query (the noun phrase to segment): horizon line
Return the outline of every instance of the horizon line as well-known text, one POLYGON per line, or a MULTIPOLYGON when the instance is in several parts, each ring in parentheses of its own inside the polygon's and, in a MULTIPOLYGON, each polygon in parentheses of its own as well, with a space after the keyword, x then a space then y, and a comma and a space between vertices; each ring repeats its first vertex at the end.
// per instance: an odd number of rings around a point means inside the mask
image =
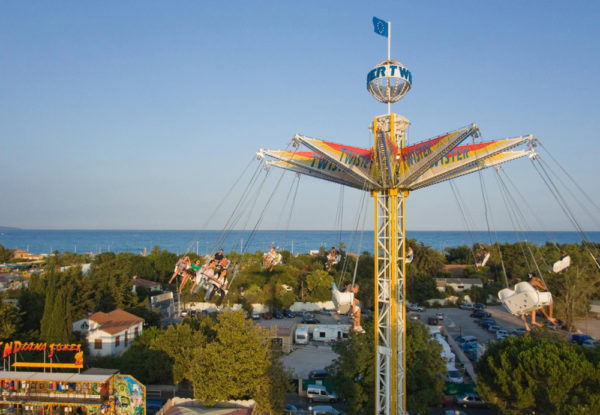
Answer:
MULTIPOLYGON (((166 228, 27 228, 4 226, 0 226, 0 231, 8 231, 12 230, 25 231, 148 231, 183 232, 216 232, 223 231, 223 229, 188 229, 166 228)), ((576 230, 547 229, 541 230, 532 230, 500 229, 495 230, 481 229, 471 230, 457 229, 435 230, 413 229, 408 229, 407 232, 499 232, 519 232, 523 233, 540 232, 565 232, 580 233, 576 230)), ((358 230, 352 229, 289 229, 285 230, 277 229, 259 229, 255 231, 278 232, 341 232, 359 232, 358 230)), ((251 230, 245 229, 230 229, 229 232, 252 232, 251 230)), ((600 232, 600 230, 583 230, 583 232, 600 232)), ((365 229, 364 231, 374 232, 374 229, 365 229)))

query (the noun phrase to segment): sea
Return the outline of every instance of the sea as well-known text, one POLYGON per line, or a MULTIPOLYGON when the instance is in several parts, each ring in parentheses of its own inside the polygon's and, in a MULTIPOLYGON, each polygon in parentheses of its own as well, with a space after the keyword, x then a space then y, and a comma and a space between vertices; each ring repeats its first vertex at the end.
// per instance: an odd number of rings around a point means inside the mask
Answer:
MULTIPOLYGON (((140 254, 151 251, 155 247, 179 254, 186 252, 195 252, 201 255, 213 253, 221 247, 226 252, 244 252, 267 251, 272 244, 279 248, 294 253, 306 253, 324 247, 328 249, 339 246, 343 241, 345 251, 359 253, 365 252, 373 253, 374 241, 374 231, 286 230, 230 231, 226 232, 214 230, 195 231, 191 230, 35 230, 33 229, 0 229, 0 244, 9 249, 21 249, 36 254, 50 253, 55 251, 80 253, 125 252, 140 254)), ((486 231, 407 231, 407 237, 441 252, 446 248, 464 245, 471 246, 476 243, 485 244, 492 242, 511 243, 526 241, 539 245, 549 242, 560 244, 569 243, 581 243, 582 239, 577 232, 553 231, 515 232, 511 231, 498 231, 490 233, 486 231)), ((587 232, 585 236, 587 241, 600 242, 600 232, 587 232)))

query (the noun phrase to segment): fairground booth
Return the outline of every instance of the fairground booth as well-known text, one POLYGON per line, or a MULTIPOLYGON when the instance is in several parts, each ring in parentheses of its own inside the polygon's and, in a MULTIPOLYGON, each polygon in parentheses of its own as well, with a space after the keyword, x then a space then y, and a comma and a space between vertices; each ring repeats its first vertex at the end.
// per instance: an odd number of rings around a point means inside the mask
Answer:
POLYGON ((0 370, 0 414, 85 414, 146 415, 145 406, 146 394, 145 387, 132 376, 119 374, 93 374, 56 372, 52 370, 77 369, 83 368, 83 363, 80 345, 60 345, 56 344, 8 342, 0 345, 3 349, 4 370, 0 370), (15 345, 17 351, 29 349, 43 352, 45 357, 52 356, 55 350, 68 350, 75 351, 75 363, 31 362, 16 361, 15 345), (38 371, 22 371, 24 367, 38 369, 38 371))

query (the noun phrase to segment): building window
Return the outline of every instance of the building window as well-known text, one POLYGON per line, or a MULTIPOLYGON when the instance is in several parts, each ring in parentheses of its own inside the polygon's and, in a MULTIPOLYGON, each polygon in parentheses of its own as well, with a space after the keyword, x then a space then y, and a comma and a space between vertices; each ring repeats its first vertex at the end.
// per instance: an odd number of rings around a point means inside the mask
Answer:
POLYGON ((115 341, 115 347, 119 347, 120 345, 120 336, 116 336, 115 341))
POLYGON ((128 345, 128 332, 125 332, 124 339, 124 344, 126 348, 128 345))
POLYGON ((97 350, 101 350, 102 348, 102 340, 100 339, 95 339, 94 344, 94 349, 97 350))
POLYGON ((139 327, 136 326, 134 330, 134 337, 137 337, 139 334, 139 327))

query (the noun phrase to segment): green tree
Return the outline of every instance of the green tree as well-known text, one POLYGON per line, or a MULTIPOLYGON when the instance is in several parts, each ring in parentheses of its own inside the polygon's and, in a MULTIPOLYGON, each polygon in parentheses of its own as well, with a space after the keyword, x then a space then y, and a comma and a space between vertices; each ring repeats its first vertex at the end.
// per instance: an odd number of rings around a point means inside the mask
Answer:
POLYGON ((41 329, 40 336, 42 340, 49 342, 60 342, 64 343, 69 342, 72 332, 71 298, 73 295, 73 287, 69 285, 63 285, 63 280, 61 279, 62 273, 50 272, 47 276, 46 295, 45 299, 44 312, 41 323, 41 329))
POLYGON ((245 319, 245 312, 220 312, 215 322, 211 317, 190 319, 186 319, 184 324, 169 327, 167 331, 152 342, 152 349, 164 351, 173 361, 173 377, 176 383, 186 379, 193 384, 195 398, 207 405, 213 405, 217 402, 232 399, 252 398, 256 400, 260 411, 280 413, 285 402, 284 395, 289 383, 289 376, 274 358, 268 346, 266 332, 245 319))
POLYGON ((19 326, 20 337, 26 340, 37 341, 40 337, 40 323, 43 317, 45 301, 45 287, 44 280, 39 274, 32 274, 29 279, 28 287, 21 290, 18 302, 21 311, 20 328, 19 326))
POLYGON ((158 246, 155 246, 152 250, 150 254, 147 258, 151 260, 153 267, 156 272, 157 277, 157 281, 166 284, 172 275, 175 265, 178 259, 178 256, 165 250, 160 250, 158 246))
POLYGON ((19 314, 17 308, 12 304, 3 302, 0 298, 0 341, 5 341, 10 339, 16 333, 17 327, 19 320, 19 314))
POLYGON ((151 327, 160 327, 161 323, 161 317, 160 313, 150 310, 148 306, 140 305, 139 306, 127 308, 124 310, 144 319, 144 325, 151 327))
POLYGON ((446 260, 445 256, 441 253, 422 243, 418 243, 413 238, 408 241, 409 246, 413 248, 414 258, 410 265, 415 267, 419 272, 434 276, 440 274, 442 269, 445 264, 446 260))
POLYGON ((443 377, 446 371, 445 364, 441 357, 442 347, 439 342, 432 339, 426 326, 417 322, 409 321, 407 325, 406 357, 407 363, 406 377, 407 381, 406 387, 407 409, 412 413, 428 413, 428 405, 440 403, 445 385, 443 377))
POLYGON ((1 244, 0 245, 0 263, 4 263, 9 261, 12 259, 13 255, 13 250, 7 249, 1 244))
POLYGON ((560 341, 545 339, 534 339, 528 336, 508 339, 491 345, 479 361, 476 368, 478 379, 478 390, 482 397, 503 414, 518 414, 533 411, 550 414, 600 414, 600 370, 598 363, 587 359, 581 347, 560 341))
POLYGON ((350 333, 348 340, 335 343, 333 349, 339 357, 326 369, 331 375, 333 388, 345 402, 348 414, 375 413, 375 402, 374 383, 375 379, 374 368, 374 337, 373 319, 365 319, 361 322, 365 330, 365 334, 350 333))
POLYGON ((134 264, 136 255, 128 253, 122 253, 115 255, 112 253, 105 253, 97 256, 95 260, 92 264, 91 271, 89 276, 90 284, 94 293, 95 311, 109 312, 117 308, 124 308, 137 306, 137 297, 132 291, 132 284, 131 280, 134 275, 134 264))
POLYGON ((474 264, 474 255, 472 249, 465 245, 455 247, 448 247, 444 249, 446 259, 449 264, 474 264))
POLYGON ((194 361, 201 358, 202 347, 207 343, 203 332, 198 330, 193 330, 191 326, 187 324, 171 325, 162 336, 158 336, 152 343, 151 349, 165 352, 173 361, 173 382, 178 383, 185 379, 192 381, 194 376, 194 361))
POLYGON ((316 270, 306 275, 306 287, 308 292, 310 296, 310 301, 326 301, 331 299, 331 289, 333 280, 332 276, 325 271, 321 270, 316 270))
MULTIPOLYGON (((334 348, 339 357, 327 369, 331 374, 334 387, 341 397, 347 399, 347 412, 350 414, 375 413, 374 388, 374 355, 373 325, 372 321, 364 321, 366 334, 351 334, 348 340, 337 343, 334 348)), ((442 349, 439 343, 430 338, 427 328, 419 323, 409 321, 407 325, 406 372, 407 409, 412 413, 428 413, 428 403, 437 403, 442 399, 444 383, 442 376, 446 369, 440 354, 442 349)))
POLYGON ((244 314, 239 312, 226 312, 218 315, 215 327, 215 336, 203 347, 200 355, 193 362, 193 373, 194 397, 211 406, 218 401, 237 399, 250 396, 263 406, 269 399, 260 395, 263 383, 269 382, 268 373, 270 365, 270 352, 267 346, 265 334, 250 321, 245 320, 244 314))
POLYGON ((427 299, 440 298, 441 294, 437 289, 435 280, 432 276, 421 273, 411 273, 407 273, 407 297, 410 302, 419 304, 423 304, 427 299))
POLYGON ((172 382, 173 375, 172 373, 173 361, 165 351, 153 349, 152 346, 155 340, 161 336, 163 332, 155 327, 151 327, 144 330, 141 335, 136 338, 128 350, 123 353, 118 362, 118 367, 122 373, 127 373, 132 375, 145 384, 167 384, 172 382))

